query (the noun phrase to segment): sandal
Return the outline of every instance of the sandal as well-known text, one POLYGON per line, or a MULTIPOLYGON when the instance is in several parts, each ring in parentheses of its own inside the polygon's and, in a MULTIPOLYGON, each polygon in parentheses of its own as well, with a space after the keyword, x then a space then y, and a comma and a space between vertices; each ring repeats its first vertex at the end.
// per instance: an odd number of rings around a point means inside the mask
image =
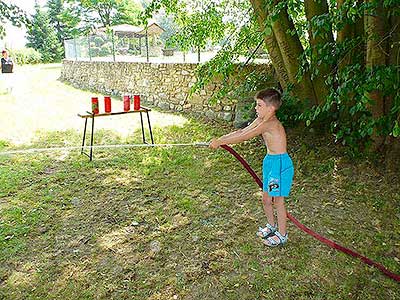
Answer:
POLYGON ((257 232, 256 235, 261 238, 265 239, 273 235, 277 231, 277 227, 275 226, 273 226, 268 223, 267 222, 266 227, 262 228, 263 227, 259 227, 257 232))
POLYGON ((278 241, 272 237, 269 237, 263 241, 264 244, 270 247, 273 247, 282 246, 287 243, 288 238, 288 234, 284 235, 284 236, 279 233, 279 231, 275 231, 274 236, 278 237, 279 240, 278 241))

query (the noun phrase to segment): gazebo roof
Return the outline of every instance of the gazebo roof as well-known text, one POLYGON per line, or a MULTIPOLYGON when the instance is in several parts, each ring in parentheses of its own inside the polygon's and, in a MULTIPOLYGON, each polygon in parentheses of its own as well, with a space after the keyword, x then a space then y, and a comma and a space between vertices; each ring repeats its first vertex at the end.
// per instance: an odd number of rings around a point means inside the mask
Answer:
MULTIPOLYGON (((157 24, 153 22, 153 23, 148 24, 147 28, 145 27, 140 27, 127 24, 123 24, 111 26, 109 27, 114 33, 116 35, 120 37, 137 38, 144 37, 146 34, 146 28, 147 30, 147 34, 148 36, 159 35, 165 31, 162 27, 157 24)), ((106 27, 102 27, 97 30, 104 32, 106 31, 106 27)))

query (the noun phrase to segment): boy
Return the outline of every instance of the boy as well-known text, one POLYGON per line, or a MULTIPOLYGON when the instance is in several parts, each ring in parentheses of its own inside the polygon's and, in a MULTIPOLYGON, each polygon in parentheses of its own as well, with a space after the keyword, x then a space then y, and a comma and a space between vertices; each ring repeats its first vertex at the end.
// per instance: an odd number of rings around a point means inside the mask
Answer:
POLYGON ((264 244, 271 247, 282 245, 287 242, 288 236, 286 229, 286 212, 284 200, 289 194, 294 173, 293 163, 287 152, 287 145, 285 129, 277 118, 275 114, 281 105, 281 97, 279 92, 274 89, 266 89, 258 92, 255 97, 257 118, 247 127, 233 132, 211 141, 210 147, 215 149, 222 145, 229 144, 236 144, 252 138, 261 134, 267 147, 267 154, 263 161, 263 195, 262 199, 264 211, 268 222, 264 228, 259 228, 257 235, 263 239, 264 244), (275 223, 272 204, 274 204, 277 212, 277 217, 278 227, 275 223))
POLYGON ((1 67, 1 71, 4 81, 6 81, 7 89, 7 93, 10 92, 12 92, 13 86, 13 79, 11 73, 13 73, 13 67, 14 65, 12 59, 9 57, 8 52, 7 50, 2 50, 1 67), (10 74, 6 76, 2 74, 10 74))
POLYGON ((2 73, 13 73, 13 62, 11 58, 9 57, 8 52, 7 50, 2 50, 1 67, 1 68, 2 73))

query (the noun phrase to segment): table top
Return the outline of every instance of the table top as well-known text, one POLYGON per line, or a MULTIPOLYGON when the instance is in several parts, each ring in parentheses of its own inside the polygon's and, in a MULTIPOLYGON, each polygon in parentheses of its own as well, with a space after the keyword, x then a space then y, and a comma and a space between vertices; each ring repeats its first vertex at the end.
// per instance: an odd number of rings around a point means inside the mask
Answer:
POLYGON ((123 111, 119 112, 104 113, 94 114, 88 111, 84 113, 78 113, 78 116, 82 118, 103 117, 101 116, 110 116, 124 114, 134 113, 147 112, 151 111, 151 109, 143 106, 140 106, 140 109, 138 110, 123 111))

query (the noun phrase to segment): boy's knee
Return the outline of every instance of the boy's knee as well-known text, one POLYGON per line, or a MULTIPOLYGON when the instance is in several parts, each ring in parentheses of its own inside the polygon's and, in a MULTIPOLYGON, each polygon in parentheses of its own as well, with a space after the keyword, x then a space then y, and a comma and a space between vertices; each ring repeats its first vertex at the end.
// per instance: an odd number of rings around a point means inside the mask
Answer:
POLYGON ((284 206, 284 198, 282 197, 275 197, 273 202, 275 207, 279 207, 284 206))
POLYGON ((263 196, 262 201, 263 199, 263 202, 267 205, 271 205, 273 204, 273 200, 272 197, 268 196, 268 194, 264 193, 263 196))

